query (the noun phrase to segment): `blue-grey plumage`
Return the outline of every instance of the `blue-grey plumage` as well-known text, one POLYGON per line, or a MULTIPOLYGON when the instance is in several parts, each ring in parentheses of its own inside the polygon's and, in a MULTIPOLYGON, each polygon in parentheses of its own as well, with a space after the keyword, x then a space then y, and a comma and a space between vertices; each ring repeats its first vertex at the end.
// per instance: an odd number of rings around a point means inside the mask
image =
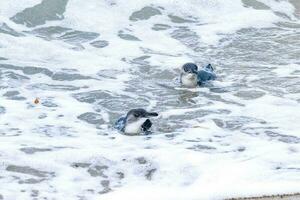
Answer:
POLYGON ((115 124, 115 128, 119 130, 120 131, 124 132, 124 130, 126 123, 126 117, 122 117, 118 119, 115 124))
POLYGON ((215 80, 217 77, 211 64, 208 64, 207 66, 198 71, 197 76, 198 81, 198 85, 200 85, 206 82, 211 80, 215 80))
POLYGON ((115 124, 115 128, 127 135, 137 135, 143 133, 149 133, 149 131, 152 125, 152 123, 149 119, 149 117, 158 116, 158 114, 154 112, 147 112, 146 110, 142 109, 133 109, 129 111, 125 117, 122 117, 117 120, 115 124))
POLYGON ((196 64, 192 63, 187 63, 182 66, 182 68, 183 70, 180 76, 180 83, 185 86, 188 87, 195 87, 204 83, 211 80, 215 80, 216 79, 216 75, 213 68, 211 64, 209 64, 198 71, 198 67, 196 64))

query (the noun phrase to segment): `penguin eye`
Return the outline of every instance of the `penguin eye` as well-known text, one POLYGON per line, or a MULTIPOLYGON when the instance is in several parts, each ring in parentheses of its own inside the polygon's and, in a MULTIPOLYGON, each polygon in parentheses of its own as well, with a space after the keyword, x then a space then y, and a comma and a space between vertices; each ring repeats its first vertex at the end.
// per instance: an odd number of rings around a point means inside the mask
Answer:
POLYGON ((139 116, 137 113, 133 115, 136 117, 140 117, 139 116))

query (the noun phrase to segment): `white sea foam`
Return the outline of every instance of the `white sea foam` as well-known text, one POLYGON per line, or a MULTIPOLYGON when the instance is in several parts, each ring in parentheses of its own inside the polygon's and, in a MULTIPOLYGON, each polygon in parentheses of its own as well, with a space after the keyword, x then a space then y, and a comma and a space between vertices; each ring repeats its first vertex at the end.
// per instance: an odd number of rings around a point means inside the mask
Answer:
POLYGON ((300 152, 299 120, 300 116, 299 75, 299 21, 294 15, 295 9, 289 1, 259 0, 266 8, 257 10, 253 2, 236 0, 190 0, 186 1, 158 0, 150 1, 92 0, 84 2, 77 0, 69 0, 62 19, 45 18, 45 23, 28 26, 13 21, 13 15, 42 2, 38 0, 10 0, 0 2, 0 160, 0 200, 41 198, 58 199, 215 199, 299 192, 300 152), (126 137, 113 129, 114 122, 132 108, 140 107, 160 113, 159 117, 153 119, 153 135, 126 137), (218 80, 199 88, 191 89, 179 87, 173 80, 177 78, 182 64, 191 60, 202 66, 210 62, 216 67, 218 80), (143 15, 130 20, 130 16, 147 6, 149 10, 143 15), (57 33, 52 34, 53 27, 57 33), (39 102, 33 103, 37 97, 39 102))

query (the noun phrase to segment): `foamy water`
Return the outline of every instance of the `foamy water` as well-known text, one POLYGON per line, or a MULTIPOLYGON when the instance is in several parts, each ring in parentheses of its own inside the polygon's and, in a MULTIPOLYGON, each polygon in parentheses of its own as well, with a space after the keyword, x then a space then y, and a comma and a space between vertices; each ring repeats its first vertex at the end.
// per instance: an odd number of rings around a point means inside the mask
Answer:
POLYGON ((221 199, 235 197, 299 192, 300 178, 300 26, 300 4, 295 0, 288 1, 262 0, 193 0, 183 1, 161 0, 148 1, 94 0, 85 1, 73 0, 1 0, 0 8, 0 199, 8 200, 21 199, 117 199, 183 199, 221 199), (160 117, 153 119, 153 134, 146 136, 125 136, 113 129, 113 123, 130 109, 139 107, 158 112, 160 117), (218 75, 218 80, 204 87, 193 89, 181 88, 176 81, 181 65, 191 60, 201 65, 212 63, 218 75), (40 102, 34 104, 36 97, 40 102))

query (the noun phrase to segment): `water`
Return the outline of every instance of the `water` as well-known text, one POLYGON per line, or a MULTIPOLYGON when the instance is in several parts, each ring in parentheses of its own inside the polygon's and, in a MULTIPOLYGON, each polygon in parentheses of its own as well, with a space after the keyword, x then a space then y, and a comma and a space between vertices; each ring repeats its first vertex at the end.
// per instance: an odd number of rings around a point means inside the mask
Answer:
POLYGON ((92 0, 84 2, 76 0, 12 0, 0 2, 0 160, 0 199, 145 199, 219 199, 235 197, 299 192, 300 176, 300 127, 299 123, 300 97, 300 5, 298 0, 283 1, 267 0, 202 0, 176 1, 164 0, 146 1, 92 0), (154 120, 153 135, 131 137, 122 135, 112 128, 118 117, 125 114, 129 109, 140 107, 159 112, 160 116, 154 120), (193 89, 181 88, 176 81, 181 64, 192 60, 201 65, 212 63, 216 69, 218 80, 204 87, 193 89), (37 97, 40 103, 33 103, 37 97))

